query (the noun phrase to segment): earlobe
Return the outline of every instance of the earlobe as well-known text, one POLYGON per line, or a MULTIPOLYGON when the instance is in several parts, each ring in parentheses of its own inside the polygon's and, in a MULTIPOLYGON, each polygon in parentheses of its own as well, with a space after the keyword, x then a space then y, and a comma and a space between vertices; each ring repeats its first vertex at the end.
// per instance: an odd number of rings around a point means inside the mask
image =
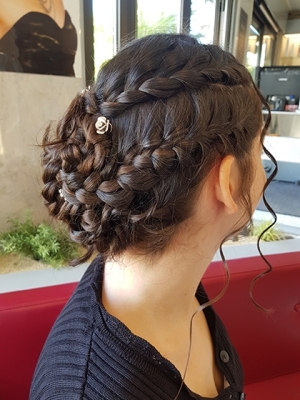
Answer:
POLYGON ((216 184, 216 196, 218 201, 223 204, 225 211, 229 214, 235 214, 238 210, 238 206, 235 200, 235 193, 237 192, 237 188, 239 184, 238 180, 239 180, 238 172, 235 163, 235 158, 231 155, 226 155, 221 161, 219 165, 218 174, 216 184))

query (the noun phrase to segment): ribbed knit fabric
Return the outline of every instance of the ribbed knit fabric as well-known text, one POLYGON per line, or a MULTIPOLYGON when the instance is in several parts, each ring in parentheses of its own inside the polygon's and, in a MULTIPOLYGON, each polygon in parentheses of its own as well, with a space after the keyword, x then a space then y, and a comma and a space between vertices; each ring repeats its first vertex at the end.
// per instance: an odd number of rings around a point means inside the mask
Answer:
MULTIPOLYGON (((61 313, 50 333, 39 359, 32 384, 30 395, 30 400, 100 400, 171 400, 175 398, 181 383, 181 377, 179 372, 172 363, 167 360, 149 343, 143 339, 132 334, 125 325, 106 311, 101 302, 101 293, 103 269, 102 259, 98 257, 92 262, 71 298, 61 313)), ((229 383, 229 387, 223 390, 216 399, 221 400, 234 399, 239 400, 243 399, 243 374, 240 362, 236 353, 229 341, 224 326, 211 307, 204 310, 215 346, 215 353, 217 364, 229 383)), ((184 385, 178 399, 182 400, 195 399, 205 399, 193 393, 184 385)), ((207 296, 200 284, 197 293, 197 297, 201 304, 207 300, 207 296)))

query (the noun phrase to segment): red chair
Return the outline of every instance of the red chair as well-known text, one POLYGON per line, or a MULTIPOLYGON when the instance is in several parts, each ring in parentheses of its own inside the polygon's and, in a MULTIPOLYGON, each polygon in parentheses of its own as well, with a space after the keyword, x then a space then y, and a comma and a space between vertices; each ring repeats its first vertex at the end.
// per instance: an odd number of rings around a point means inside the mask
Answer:
MULTIPOLYGON (((257 282, 254 288, 254 296, 256 301, 265 308, 274 308, 274 313, 266 314, 253 305, 249 296, 249 285, 254 276, 266 268, 260 257, 229 261, 231 273, 230 283, 226 294, 216 303, 215 308, 223 320, 242 361, 245 374, 247 400, 300 400, 300 252, 273 255, 268 257, 274 268, 273 272, 257 282)), ((28 398, 32 376, 41 350, 48 334, 57 316, 77 285, 76 283, 72 283, 43 288, 0 294, 0 400, 24 400, 28 398)), ((211 299, 221 292, 224 283, 224 272, 220 262, 214 262, 210 267, 202 281, 211 299)))

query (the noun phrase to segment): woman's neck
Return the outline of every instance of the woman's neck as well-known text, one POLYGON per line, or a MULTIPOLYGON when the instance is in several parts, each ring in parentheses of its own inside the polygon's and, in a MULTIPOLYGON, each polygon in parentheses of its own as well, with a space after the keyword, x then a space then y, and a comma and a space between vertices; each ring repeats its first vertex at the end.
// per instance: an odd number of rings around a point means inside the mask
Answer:
POLYGON ((108 261, 105 266, 102 294, 102 301, 107 310, 127 324, 137 320, 139 324, 144 320, 145 326, 151 320, 163 325, 167 320, 169 325, 171 320, 176 324, 184 319, 189 319, 199 306, 195 296, 198 285, 216 250, 217 245, 212 245, 212 240, 208 241, 205 237, 200 238, 198 234, 195 239, 196 243, 192 241, 181 241, 177 238, 164 254, 151 262, 147 259, 127 252, 115 260, 108 261))
POLYGON ((204 273, 223 239, 231 232, 242 216, 239 208, 228 193, 234 186, 231 179, 225 179, 231 170, 232 159, 222 161, 218 168, 213 169, 207 178, 195 202, 193 215, 180 225, 168 246, 162 254, 150 261, 147 257, 138 256, 135 252, 125 251, 119 258, 106 263, 104 274, 102 297, 104 306, 115 316, 139 321, 145 320, 146 326, 149 321, 157 320, 162 327, 167 320, 170 327, 170 320, 175 323, 179 320, 183 321, 194 313, 198 306, 195 296, 196 291, 204 273), (232 202, 236 207, 231 206, 232 202))

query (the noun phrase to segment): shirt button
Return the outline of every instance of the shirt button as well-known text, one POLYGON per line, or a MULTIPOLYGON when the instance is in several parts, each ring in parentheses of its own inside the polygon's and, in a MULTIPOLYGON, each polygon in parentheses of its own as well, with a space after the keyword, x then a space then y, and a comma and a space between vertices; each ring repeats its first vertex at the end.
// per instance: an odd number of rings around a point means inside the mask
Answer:
POLYGON ((221 358, 222 362, 227 363, 229 362, 230 358, 228 353, 224 350, 223 349, 220 353, 220 360, 221 358))

